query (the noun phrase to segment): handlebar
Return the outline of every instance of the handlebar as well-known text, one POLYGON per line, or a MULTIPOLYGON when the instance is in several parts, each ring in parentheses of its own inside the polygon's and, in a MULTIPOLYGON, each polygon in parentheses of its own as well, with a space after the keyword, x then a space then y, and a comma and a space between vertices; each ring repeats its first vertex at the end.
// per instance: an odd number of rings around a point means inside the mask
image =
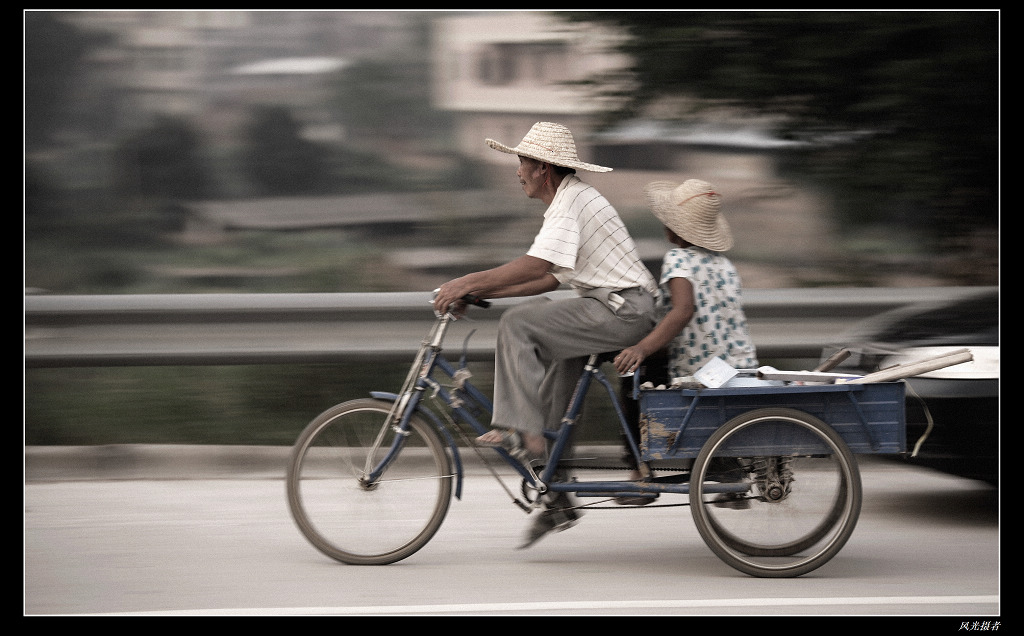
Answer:
MULTIPOLYGON (((460 300, 465 303, 477 306, 483 308, 488 308, 491 306, 491 302, 472 294, 465 294, 460 300)), ((434 289, 434 296, 435 299, 439 289, 434 289)), ((449 307, 447 313, 451 316, 451 307, 449 307)), ((435 311, 440 318, 441 314, 435 311)))
POLYGON ((491 306, 491 302, 476 296, 472 294, 468 294, 463 296, 462 300, 468 304, 471 304, 483 308, 488 308, 491 306))

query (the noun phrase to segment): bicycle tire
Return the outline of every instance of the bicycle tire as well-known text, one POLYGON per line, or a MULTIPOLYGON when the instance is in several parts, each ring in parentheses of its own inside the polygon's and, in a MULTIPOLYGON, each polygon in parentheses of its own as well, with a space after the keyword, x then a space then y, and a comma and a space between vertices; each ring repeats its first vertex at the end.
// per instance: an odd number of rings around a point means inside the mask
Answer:
POLYGON ((699 533, 714 553, 730 566, 751 576, 776 578, 802 576, 831 560, 849 540, 859 517, 862 500, 861 480, 855 458, 839 434, 818 418, 791 408, 769 408, 752 410, 728 421, 708 438, 694 463, 690 494, 691 511, 699 533), (742 497, 723 500, 723 496, 704 492, 707 483, 746 483, 748 491, 742 497), (767 444, 772 454, 751 454, 750 449, 765 449, 767 444), (731 462, 733 474, 724 474, 722 466, 731 462))
POLYGON ((322 553, 340 562, 356 565, 384 565, 407 558, 428 543, 443 522, 451 500, 453 477, 450 458, 438 432, 415 413, 410 419, 401 450, 376 482, 367 485, 362 479, 369 454, 374 453, 369 465, 375 465, 391 445, 397 433, 389 425, 384 431, 385 438, 378 445, 374 442, 384 426, 392 407, 391 402, 367 398, 342 403, 326 410, 307 425, 293 447, 286 479, 287 496, 292 517, 307 540, 322 553))

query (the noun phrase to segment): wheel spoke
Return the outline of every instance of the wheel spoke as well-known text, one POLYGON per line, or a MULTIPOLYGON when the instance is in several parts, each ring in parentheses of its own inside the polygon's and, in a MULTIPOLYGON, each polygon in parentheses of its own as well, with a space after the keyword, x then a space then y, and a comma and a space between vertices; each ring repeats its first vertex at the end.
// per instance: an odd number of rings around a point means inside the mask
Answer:
POLYGON ((859 514, 861 500, 860 479, 855 460, 839 435, 820 420, 800 411, 776 408, 754 410, 726 423, 710 437, 695 462, 690 496, 692 512, 699 531, 712 550, 731 566, 754 576, 775 577, 800 576, 826 563, 841 549, 851 534, 859 514), (719 493, 723 484, 746 486, 740 495, 719 493))
POLYGON ((385 424, 390 408, 387 402, 367 399, 353 401, 333 407, 311 422, 296 443, 288 473, 287 489, 291 512, 301 532, 320 551, 342 562, 356 564, 385 564, 404 559, 423 547, 437 530, 447 512, 452 490, 452 470, 447 453, 435 430, 418 417, 411 418, 408 431, 403 434, 401 450, 378 479, 368 485, 365 480, 365 470, 376 469, 394 442, 396 433, 385 424))

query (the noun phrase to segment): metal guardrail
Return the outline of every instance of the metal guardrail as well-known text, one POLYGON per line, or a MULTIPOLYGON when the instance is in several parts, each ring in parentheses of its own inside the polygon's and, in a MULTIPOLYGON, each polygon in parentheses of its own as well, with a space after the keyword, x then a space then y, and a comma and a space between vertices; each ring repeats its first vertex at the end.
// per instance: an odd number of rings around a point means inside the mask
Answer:
MULTIPOLYGON (((429 292, 394 293, 105 295, 85 296, 26 295, 24 301, 25 368, 118 366, 219 365, 338 362, 360 360, 408 360, 423 339, 433 318, 429 292)), ((930 288, 864 288, 754 289, 744 291, 744 302, 751 334, 761 359, 816 359, 824 346, 841 343, 842 334, 857 321, 885 311, 919 303, 944 302, 985 290, 977 287, 934 287, 930 288)), ((470 360, 492 359, 498 319, 504 309, 526 299, 500 299, 489 310, 471 308, 468 318, 458 322, 449 335, 448 347, 463 349, 463 338, 475 330, 465 349, 470 360)), ((561 291, 549 295, 555 297, 573 292, 561 291)))

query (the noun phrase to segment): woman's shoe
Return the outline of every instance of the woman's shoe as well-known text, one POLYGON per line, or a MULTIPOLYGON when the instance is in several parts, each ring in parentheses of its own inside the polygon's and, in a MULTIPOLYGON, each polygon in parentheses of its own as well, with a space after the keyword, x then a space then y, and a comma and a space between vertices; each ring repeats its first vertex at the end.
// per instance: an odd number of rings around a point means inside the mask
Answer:
POLYGON ((616 504, 626 506, 645 506, 655 501, 660 495, 656 493, 652 493, 649 495, 641 495, 616 497, 614 500, 616 504))
POLYGON ((736 509, 738 510, 749 509, 751 506, 749 499, 745 494, 739 493, 721 493, 711 502, 713 506, 720 508, 736 509))
MULTIPOLYGON (((614 498, 615 504, 626 506, 643 506, 653 502, 659 497, 659 493, 646 493, 641 495, 623 496, 614 498)), ((641 481, 643 477, 639 470, 634 468, 627 480, 637 482, 641 481)), ((654 475, 652 470, 649 475, 652 479, 654 475)))
POLYGON ((524 549, 531 546, 549 533, 562 531, 575 525, 579 520, 581 514, 575 507, 572 501, 566 493, 558 493, 550 503, 546 503, 544 509, 529 527, 523 541, 517 549, 524 549))

